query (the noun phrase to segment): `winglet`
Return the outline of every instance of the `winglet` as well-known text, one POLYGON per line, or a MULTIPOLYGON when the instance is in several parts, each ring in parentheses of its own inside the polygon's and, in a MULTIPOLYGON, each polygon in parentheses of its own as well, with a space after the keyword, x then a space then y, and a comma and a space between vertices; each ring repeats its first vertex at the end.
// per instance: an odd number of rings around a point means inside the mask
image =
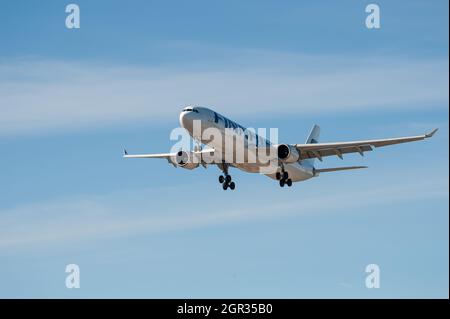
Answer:
POLYGON ((124 149, 124 155, 128 155, 128 153, 126 149, 124 149))
POLYGON ((425 138, 431 138, 438 130, 438 128, 435 128, 434 130, 429 133, 425 135, 425 138))

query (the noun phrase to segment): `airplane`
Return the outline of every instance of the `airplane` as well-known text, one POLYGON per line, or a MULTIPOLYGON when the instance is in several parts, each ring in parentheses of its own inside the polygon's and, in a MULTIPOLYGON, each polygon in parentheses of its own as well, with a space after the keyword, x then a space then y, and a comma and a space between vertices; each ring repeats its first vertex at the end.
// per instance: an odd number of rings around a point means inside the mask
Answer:
POLYGON ((230 189, 234 190, 236 185, 229 173, 229 168, 233 167, 249 173, 255 173, 259 172, 277 181, 281 187, 292 186, 293 182, 304 181, 323 173, 368 168, 367 166, 354 166, 323 168, 316 168, 314 164, 315 158, 322 162, 324 157, 336 156, 343 160, 343 154, 358 153, 362 156, 367 152, 379 147, 422 140, 430 138, 437 132, 437 128, 427 134, 405 137, 341 142, 319 143, 320 127, 314 124, 305 142, 301 144, 275 144, 209 108, 197 106, 189 106, 182 109, 179 118, 179 122, 182 128, 186 129, 190 136, 197 144, 193 151, 179 150, 175 152, 155 154, 129 154, 125 149, 123 158, 160 158, 168 160, 174 166, 192 170, 200 166, 216 165, 224 174, 219 176, 219 182, 224 190, 230 189), (214 139, 209 136, 203 136, 210 129, 214 129, 224 136, 230 131, 234 132, 234 137, 243 142, 244 150, 247 154, 243 161, 226 161, 227 155, 234 159, 236 158, 236 147, 226 147, 226 138, 220 139, 214 139), (272 162, 275 166, 272 170, 266 171, 261 170, 268 164, 261 162, 255 152, 263 149, 273 155, 272 162), (250 154, 254 154, 257 160, 249 161, 250 154), (206 160, 209 156, 215 156, 215 160, 206 160), (195 122, 200 123, 195 133, 195 122), (207 145, 208 149, 202 149, 202 145, 207 145))

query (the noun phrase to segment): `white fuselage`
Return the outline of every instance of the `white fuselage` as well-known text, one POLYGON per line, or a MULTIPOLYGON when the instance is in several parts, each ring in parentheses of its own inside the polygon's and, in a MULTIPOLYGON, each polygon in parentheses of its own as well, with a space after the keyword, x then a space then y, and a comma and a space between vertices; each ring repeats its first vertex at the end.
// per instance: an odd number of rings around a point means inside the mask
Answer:
POLYGON ((276 146, 271 143, 266 139, 258 137, 255 133, 246 135, 238 133, 231 137, 225 133, 226 129, 238 132, 246 131, 244 127, 214 111, 203 107, 196 107, 189 110, 183 110, 180 114, 180 125, 187 130, 192 138, 201 143, 209 146, 226 158, 236 158, 237 154, 235 145, 243 145, 246 155, 243 161, 226 162, 231 166, 235 167, 244 171, 255 173, 261 172, 265 175, 276 180, 275 172, 282 170, 281 166, 284 166, 284 171, 288 172, 290 178, 293 182, 306 180, 314 176, 314 169, 312 165, 308 163, 302 163, 302 161, 291 163, 279 163, 278 158, 274 159, 277 164, 276 168, 269 173, 265 173, 263 167, 268 165, 263 164, 258 161, 248 161, 247 155, 250 154, 258 159, 257 150, 263 148, 273 152, 270 154, 277 154, 276 146), (224 138, 217 139, 208 137, 209 128, 219 132, 224 138), (226 144, 229 138, 236 139, 237 143, 232 143, 226 144), (231 149, 224 145, 234 145, 231 149), (238 143, 239 139, 242 139, 243 143, 238 143), (200 123, 200 127, 196 126, 200 123))

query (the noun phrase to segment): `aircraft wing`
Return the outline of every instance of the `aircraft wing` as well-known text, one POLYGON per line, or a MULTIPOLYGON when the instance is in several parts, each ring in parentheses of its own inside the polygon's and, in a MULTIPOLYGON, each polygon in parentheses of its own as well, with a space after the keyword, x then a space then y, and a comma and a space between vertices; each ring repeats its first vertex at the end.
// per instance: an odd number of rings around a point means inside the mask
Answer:
MULTIPOLYGON (((168 153, 140 154, 128 154, 128 153, 125 149, 123 157, 126 158, 158 158, 169 159, 177 156, 177 153, 168 153)), ((208 154, 214 153, 214 149, 204 149, 204 150, 192 152, 195 154, 201 154, 210 153, 208 154)))
POLYGON ((358 153, 362 156, 367 151, 372 151, 374 148, 403 143, 411 142, 421 140, 432 137, 438 129, 434 129, 433 131, 427 134, 415 136, 395 138, 385 139, 367 140, 346 142, 328 143, 300 144, 294 144, 300 154, 300 159, 317 158, 322 162, 322 157, 329 156, 337 156, 343 158, 342 154, 351 153, 358 153))
POLYGON ((163 158, 167 159, 173 156, 176 156, 176 153, 170 153, 152 154, 135 154, 129 155, 125 150, 123 157, 126 158, 163 158))

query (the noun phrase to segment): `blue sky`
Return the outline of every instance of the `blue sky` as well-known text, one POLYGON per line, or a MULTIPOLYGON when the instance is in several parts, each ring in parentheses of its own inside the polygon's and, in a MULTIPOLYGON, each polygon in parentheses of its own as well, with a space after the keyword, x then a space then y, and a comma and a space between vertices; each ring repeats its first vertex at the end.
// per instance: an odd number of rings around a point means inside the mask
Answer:
MULTIPOLYGON (((168 1, 76 1, 81 10, 81 29, 65 29, 65 1, 4 1, 0 15, 0 202, 0 297, 126 297, 244 297, 331 298, 430 297, 449 298, 448 168, 448 1, 377 1, 381 9, 381 30, 365 29, 365 7, 371 1, 285 1, 282 5, 274 1, 168 1), (345 165, 369 165, 369 170, 330 174, 283 189, 266 177, 231 171, 238 188, 224 193, 217 181, 219 170, 215 167, 191 171, 176 169, 162 160, 122 160, 121 153, 124 146, 133 152, 165 152, 171 148, 170 131, 177 126, 179 109, 188 104, 207 105, 247 127, 278 127, 280 140, 289 143, 302 143, 314 123, 322 125, 322 142, 421 134, 439 126, 440 130, 433 139, 374 151, 362 158, 357 155, 345 156, 345 165), (77 263, 81 270, 81 289, 65 288, 65 264, 77 263), (381 289, 365 288, 365 265, 377 263, 381 270, 381 289)), ((327 159, 318 167, 343 165, 340 159, 327 159)))

